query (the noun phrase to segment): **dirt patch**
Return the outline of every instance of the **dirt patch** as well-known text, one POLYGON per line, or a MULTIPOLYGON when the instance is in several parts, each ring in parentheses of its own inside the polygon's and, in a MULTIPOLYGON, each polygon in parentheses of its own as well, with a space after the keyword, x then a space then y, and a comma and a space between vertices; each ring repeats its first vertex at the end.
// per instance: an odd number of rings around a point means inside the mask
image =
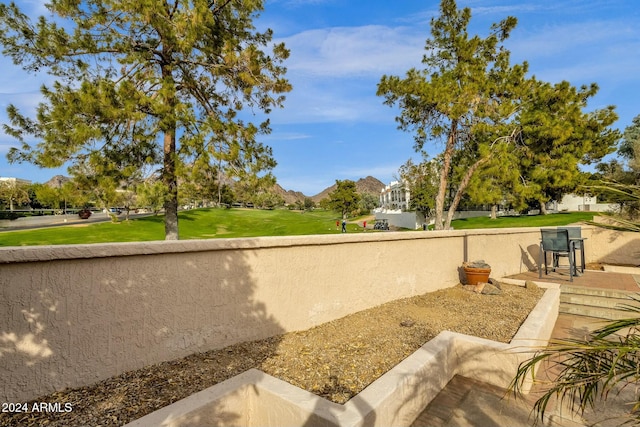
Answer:
POLYGON ((588 270, 604 271, 604 264, 595 262, 591 262, 593 263, 586 263, 585 265, 585 269, 588 270))
POLYGON ((34 412, 23 414, 0 414, 0 426, 71 426, 90 425, 113 426, 124 424, 252 368, 257 368, 276 377, 338 403, 344 403, 439 333, 447 330, 508 343, 545 291, 503 284, 501 295, 481 295, 464 290, 461 285, 414 297, 395 301, 332 321, 308 330, 283 335, 263 340, 238 344, 219 350, 196 354, 180 359, 125 373, 88 387, 67 390, 38 398, 33 402, 69 403, 74 410, 66 413, 34 412))

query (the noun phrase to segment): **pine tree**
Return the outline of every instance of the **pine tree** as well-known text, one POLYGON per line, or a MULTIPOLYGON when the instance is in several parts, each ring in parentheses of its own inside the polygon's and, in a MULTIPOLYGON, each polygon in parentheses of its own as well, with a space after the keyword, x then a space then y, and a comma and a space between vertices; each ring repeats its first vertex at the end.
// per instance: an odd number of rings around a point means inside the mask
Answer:
POLYGON ((438 190, 438 182, 440 163, 435 159, 427 160, 425 153, 423 162, 416 164, 410 159, 400 167, 399 172, 401 179, 408 188, 410 195, 410 208, 424 215, 425 219, 431 217, 435 207, 435 202, 438 190))
POLYGON ((442 160, 438 190, 435 202, 435 229, 448 229, 456 209, 470 181, 477 169, 490 160, 494 144, 512 140, 516 133, 516 126, 509 120, 517 111, 520 92, 524 90, 524 76, 527 70, 527 64, 511 66, 509 62, 509 52, 501 46, 517 23, 515 17, 508 17, 497 24, 492 25, 490 34, 485 38, 468 36, 467 28, 471 18, 470 8, 458 10, 454 0, 442 0, 440 7, 440 16, 431 20, 431 38, 427 39, 425 49, 427 53, 423 58, 424 69, 410 69, 403 80, 397 76, 383 76, 378 86, 378 95, 385 97, 385 103, 389 105, 399 104, 402 113, 397 119, 400 129, 415 132, 415 148, 419 152, 427 142, 444 140, 445 147, 441 155, 442 160), (445 207, 454 158, 458 152, 464 152, 467 160, 466 168, 459 181, 450 202, 446 218, 444 217, 445 207))
POLYGON ((545 203, 549 200, 560 200, 564 194, 574 191, 582 182, 583 176, 579 166, 593 163, 615 150, 615 145, 620 137, 619 131, 608 127, 618 119, 613 106, 587 113, 583 111, 587 106, 587 102, 598 92, 598 86, 594 84, 577 89, 565 81, 553 85, 532 79, 528 95, 522 104, 522 109, 518 117, 522 130, 522 147, 520 169, 532 199, 539 201, 542 213, 545 213, 545 203))
POLYGON ((164 198, 166 239, 178 239, 178 194, 176 170, 180 161, 203 152, 202 147, 221 128, 239 129, 248 143, 244 147, 250 150, 262 147, 254 139, 257 133, 269 132, 268 121, 244 133, 248 126, 236 117, 246 107, 267 112, 281 105, 290 86, 283 76, 286 70, 280 63, 289 56, 283 44, 274 45, 272 54, 262 52, 272 38, 272 31, 257 32, 251 23, 263 6, 263 0, 101 0, 53 0, 46 6, 59 20, 48 20, 42 16, 35 24, 13 4, 0 4, 0 42, 4 53, 29 72, 47 71, 58 79, 51 88, 43 87, 44 102, 39 105, 36 119, 25 117, 12 105, 7 110, 12 126, 5 126, 5 131, 21 141, 23 147, 10 151, 9 158, 13 161, 28 161, 44 167, 58 167, 70 161, 75 162, 96 151, 108 162, 115 164, 126 160, 128 166, 140 167, 160 160, 163 187, 167 192, 164 198), (39 141, 35 146, 29 145, 32 138, 39 141))
POLYGON ((329 194, 328 205, 330 209, 341 213, 341 217, 344 219, 357 209, 360 198, 356 188, 356 183, 351 180, 336 180, 336 189, 329 194))
POLYGON ((487 204, 491 206, 491 219, 497 219, 497 206, 503 203, 518 211, 523 209, 526 205, 526 199, 530 197, 529 190, 523 183, 518 165, 520 149, 516 146, 502 145, 495 150, 491 160, 482 166, 469 182, 468 195, 472 202, 476 204, 487 204))
POLYGON ((576 188, 583 179, 578 165, 593 163, 612 151, 619 136, 618 131, 608 128, 617 118, 613 107, 583 113, 588 101, 599 90, 595 84, 577 89, 565 82, 554 85, 527 78, 528 63, 510 66, 509 53, 501 44, 516 25, 516 18, 509 17, 491 27, 491 32, 486 38, 470 37, 466 31, 472 14, 469 8, 458 10, 454 0, 442 0, 440 16, 431 20, 431 38, 427 40, 422 70, 410 69, 403 80, 396 76, 383 76, 378 86, 378 95, 384 96, 386 105, 400 105, 401 113, 396 119, 401 130, 415 131, 415 149, 421 151, 427 142, 444 141, 445 147, 439 157, 441 164, 438 192, 435 201, 435 229, 447 229, 463 196, 471 183, 476 197, 483 191, 488 191, 484 202, 495 203, 501 196, 496 189, 508 182, 513 189, 510 195, 519 204, 524 196, 537 199, 543 209, 546 202, 576 188), (519 183, 513 174, 491 169, 493 167, 513 168, 520 171, 519 183), (479 189, 484 174, 495 181, 479 189), (489 165, 500 157, 511 160, 502 165, 489 165), (445 209, 448 202, 448 211, 445 219, 445 209))
POLYGON ((619 155, 627 161, 627 166, 635 176, 635 184, 640 184, 640 114, 632 119, 632 124, 626 127, 623 134, 623 138, 620 143, 618 151, 619 155))

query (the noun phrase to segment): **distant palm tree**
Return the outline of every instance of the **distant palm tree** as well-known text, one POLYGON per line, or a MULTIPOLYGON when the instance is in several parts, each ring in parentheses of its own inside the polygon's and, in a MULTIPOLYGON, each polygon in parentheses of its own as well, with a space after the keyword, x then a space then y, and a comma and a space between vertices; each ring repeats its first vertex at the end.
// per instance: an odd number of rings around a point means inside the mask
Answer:
MULTIPOLYGON (((557 396, 562 403, 566 401, 571 410, 582 414, 587 407, 594 408, 596 402, 607 400, 610 392, 616 393, 622 387, 639 385, 640 381, 640 317, 614 321, 590 333, 585 340, 575 339, 551 340, 548 346, 520 365, 510 387, 516 396, 520 394, 527 375, 535 376, 535 370, 540 362, 547 362, 551 368, 559 368, 559 374, 550 387, 534 404, 534 411, 538 419, 542 421, 551 398, 557 396)), ((627 424, 640 425, 640 396, 636 390, 635 401, 631 402, 627 424)), ((635 301, 620 308, 640 316, 640 295, 631 299, 635 301)))

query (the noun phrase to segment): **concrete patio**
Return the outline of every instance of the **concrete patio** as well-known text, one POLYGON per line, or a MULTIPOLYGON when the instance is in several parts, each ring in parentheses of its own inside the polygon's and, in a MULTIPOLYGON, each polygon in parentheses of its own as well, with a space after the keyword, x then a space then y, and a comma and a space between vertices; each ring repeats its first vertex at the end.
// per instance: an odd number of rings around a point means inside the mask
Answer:
MULTIPOLYGON (((516 426, 534 426, 536 419, 532 412, 535 402, 542 394, 545 387, 545 382, 553 379, 553 372, 547 371, 536 376, 539 383, 535 384, 529 394, 521 398, 517 399, 506 389, 463 376, 455 376, 419 416, 411 427, 459 427, 478 426, 489 427, 516 426)), ((629 408, 628 402, 634 399, 633 393, 626 392, 619 395, 611 395, 607 403, 598 403, 595 409, 588 409, 582 417, 573 415, 566 407, 562 407, 556 402, 549 407, 546 420, 543 425, 571 427, 586 425, 596 425, 602 427, 612 427, 620 425, 626 420, 624 416, 629 408)), ((624 273, 616 272, 626 270, 613 267, 614 272, 588 270, 580 277, 575 277, 572 285, 592 289, 604 289, 614 291, 640 292, 640 269, 624 273)), ((552 334, 552 339, 581 338, 591 331, 603 325, 607 320, 592 317, 560 313, 555 324, 552 334)), ((538 279, 538 273, 534 271, 510 276, 511 279, 551 282, 566 286, 570 283, 568 275, 555 272, 538 279)))
POLYGON ((585 270, 584 275, 573 277, 573 282, 570 281, 569 276, 566 271, 562 271, 556 272, 550 272, 547 276, 543 273, 540 279, 537 271, 531 271, 508 276, 510 278, 522 280, 529 280, 556 283, 563 285, 571 285, 592 288, 631 292, 640 292, 640 272, 633 274, 609 271, 585 270))

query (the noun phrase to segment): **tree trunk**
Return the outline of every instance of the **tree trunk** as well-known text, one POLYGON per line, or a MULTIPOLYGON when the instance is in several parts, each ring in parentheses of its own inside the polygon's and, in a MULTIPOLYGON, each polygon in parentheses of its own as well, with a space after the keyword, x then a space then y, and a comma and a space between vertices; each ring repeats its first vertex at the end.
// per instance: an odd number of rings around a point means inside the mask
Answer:
POLYGON ((491 214, 490 218, 493 220, 497 219, 497 205, 495 204, 494 203, 491 207, 491 214))
POLYGON ((471 178, 477 169, 483 164, 490 160, 490 157, 485 157, 478 160, 472 165, 468 168, 459 185, 456 191, 456 193, 453 199, 447 215, 446 221, 444 225, 444 229, 449 229, 451 226, 451 222, 462 196, 466 190, 471 178))
POLYGON ((217 203, 219 208, 221 205, 221 195, 222 191, 221 190, 222 184, 221 180, 222 178, 221 163, 221 159, 218 159, 217 178, 217 189, 218 201, 217 203))
POLYGON ((163 182, 167 189, 167 192, 164 203, 165 215, 165 240, 179 240, 178 223, 178 192, 175 165, 176 144, 175 129, 165 132, 164 139, 164 165, 162 177, 163 182))
POLYGON ((438 193, 436 197, 435 210, 435 215, 434 230, 440 230, 444 229, 443 225, 444 207, 448 181, 448 176, 456 140, 457 128, 457 120, 453 120, 451 126, 447 141, 443 159, 443 167, 440 173, 440 179, 438 193))
MULTIPOLYGON (((165 216, 165 240, 179 240, 178 217, 178 190, 176 172, 176 132, 177 124, 175 116, 177 100, 175 94, 175 85, 172 73, 172 67, 168 64, 162 64, 162 75, 165 83, 163 85, 166 92, 166 103, 168 107, 161 125, 161 127, 164 132, 163 155, 163 167, 162 180, 167 190, 164 202, 165 216)), ((170 57, 169 48, 164 46, 166 57, 170 57)))
POLYGON ((546 203, 544 201, 540 201, 540 212, 542 215, 546 215, 548 214, 546 206, 546 203))

